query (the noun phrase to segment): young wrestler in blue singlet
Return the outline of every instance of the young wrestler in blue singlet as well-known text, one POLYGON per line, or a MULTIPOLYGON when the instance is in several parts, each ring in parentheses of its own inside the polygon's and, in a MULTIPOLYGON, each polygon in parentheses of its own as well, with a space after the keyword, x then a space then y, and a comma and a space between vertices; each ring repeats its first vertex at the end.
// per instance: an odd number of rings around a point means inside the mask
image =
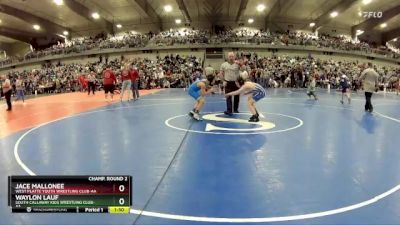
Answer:
POLYGON ((252 117, 249 120, 249 122, 258 122, 259 120, 259 114, 255 106, 255 103, 266 96, 266 90, 260 85, 256 83, 249 81, 244 81, 243 78, 239 78, 237 82, 238 82, 241 87, 239 90, 232 92, 226 94, 226 96, 240 95, 242 92, 243 94, 248 96, 248 107, 251 113, 252 113, 252 117))
POLYGON ((211 93, 212 93, 212 89, 207 90, 207 89, 213 82, 215 78, 215 76, 213 75, 209 75, 208 74, 207 79, 204 79, 196 81, 192 84, 190 86, 188 90, 189 95, 193 97, 196 101, 193 110, 189 112, 189 116, 190 116, 197 120, 201 120, 201 118, 199 114, 205 103, 205 96, 211 93))

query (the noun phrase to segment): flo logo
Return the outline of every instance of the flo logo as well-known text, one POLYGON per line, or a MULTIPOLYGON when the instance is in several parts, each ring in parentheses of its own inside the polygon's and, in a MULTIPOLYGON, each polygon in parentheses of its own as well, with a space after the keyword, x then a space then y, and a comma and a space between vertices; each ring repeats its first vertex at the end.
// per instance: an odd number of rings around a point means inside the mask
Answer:
POLYGON ((203 119, 207 121, 206 128, 205 126, 205 131, 231 131, 244 132, 259 131, 271 129, 275 127, 275 124, 268 122, 264 121, 260 121, 256 123, 252 122, 248 122, 248 121, 244 119, 236 118, 220 117, 224 114, 218 113, 215 113, 211 114, 207 114, 203 116, 203 119), (258 126, 251 128, 239 128, 231 127, 233 126, 227 127, 217 126, 212 124, 211 121, 220 122, 227 122, 237 124, 241 124, 246 125, 255 124, 258 126))
POLYGON ((362 12, 363 19, 364 18, 382 18, 383 14, 383 12, 379 11, 371 11, 367 12, 362 12))

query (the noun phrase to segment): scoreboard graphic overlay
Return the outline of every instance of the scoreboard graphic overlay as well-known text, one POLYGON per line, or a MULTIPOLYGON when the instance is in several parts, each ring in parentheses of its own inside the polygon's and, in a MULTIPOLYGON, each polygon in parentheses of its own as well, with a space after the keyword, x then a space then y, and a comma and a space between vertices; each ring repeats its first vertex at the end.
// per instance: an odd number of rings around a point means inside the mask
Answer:
POLYGON ((132 176, 102 176, 97 175, 93 176, 8 176, 8 204, 14 213, 119 213, 129 213, 129 210, 132 205, 132 176))

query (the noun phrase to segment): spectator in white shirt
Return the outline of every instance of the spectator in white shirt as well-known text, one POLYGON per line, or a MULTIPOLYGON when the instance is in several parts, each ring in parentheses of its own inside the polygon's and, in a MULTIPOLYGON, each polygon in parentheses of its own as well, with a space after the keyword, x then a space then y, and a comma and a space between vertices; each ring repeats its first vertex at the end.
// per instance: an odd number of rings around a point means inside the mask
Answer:
POLYGON ((5 111, 11 111, 12 109, 11 97, 12 93, 12 88, 10 80, 4 75, 3 74, 2 78, 4 81, 2 85, 2 90, 6 100, 7 106, 7 110, 5 111))
POLYGON ((18 76, 18 77, 15 83, 16 88, 16 92, 17 98, 16 100, 18 100, 22 99, 23 103, 24 101, 25 96, 24 93, 24 82, 21 78, 21 76, 18 76))
POLYGON ((96 79, 96 75, 94 71, 91 71, 88 76, 87 78, 88 80, 88 95, 90 95, 90 91, 92 91, 93 95, 95 95, 95 91, 96 83, 95 85, 96 79))
POLYGON ((374 91, 377 92, 378 88, 378 80, 379 76, 378 74, 372 66, 372 63, 368 62, 368 68, 365 69, 362 73, 359 79, 363 83, 363 87, 365 94, 366 101, 365 106, 365 112, 369 111, 371 114, 373 111, 373 107, 371 102, 371 98, 374 91))

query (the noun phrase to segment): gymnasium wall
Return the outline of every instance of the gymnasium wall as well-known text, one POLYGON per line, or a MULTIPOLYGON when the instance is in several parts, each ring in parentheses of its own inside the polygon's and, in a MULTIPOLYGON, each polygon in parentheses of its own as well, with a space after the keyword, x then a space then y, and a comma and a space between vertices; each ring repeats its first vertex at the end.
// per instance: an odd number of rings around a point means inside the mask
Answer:
MULTIPOLYGON (((114 27, 114 32, 116 33, 132 31, 140 33, 147 33, 151 31, 154 33, 159 33, 160 29, 157 25, 148 20, 139 21, 141 20, 137 21, 133 21, 133 22, 128 24, 126 23, 123 24, 123 28, 121 29, 114 27)), ((104 32, 104 30, 103 29, 92 25, 92 24, 88 23, 84 28, 79 29, 75 29, 73 33, 71 35, 72 38, 84 37, 89 36, 95 36, 100 33, 104 32)))
POLYGON ((22 67, 18 67, 13 69, 0 70, 0 74, 7 74, 8 72, 15 71, 21 71, 25 70, 30 71, 33 69, 39 69, 41 68, 41 64, 40 64, 34 63, 36 64, 26 65, 22 67))
POLYGON ((6 52, 8 56, 12 56, 23 57, 26 53, 30 51, 30 44, 25 43, 21 42, 17 42, 13 43, 7 43, 4 49, 6 52))
POLYGON ((225 62, 225 59, 206 59, 204 65, 205 66, 211 65, 211 68, 212 66, 215 70, 219 70, 221 66, 221 64, 225 62))

